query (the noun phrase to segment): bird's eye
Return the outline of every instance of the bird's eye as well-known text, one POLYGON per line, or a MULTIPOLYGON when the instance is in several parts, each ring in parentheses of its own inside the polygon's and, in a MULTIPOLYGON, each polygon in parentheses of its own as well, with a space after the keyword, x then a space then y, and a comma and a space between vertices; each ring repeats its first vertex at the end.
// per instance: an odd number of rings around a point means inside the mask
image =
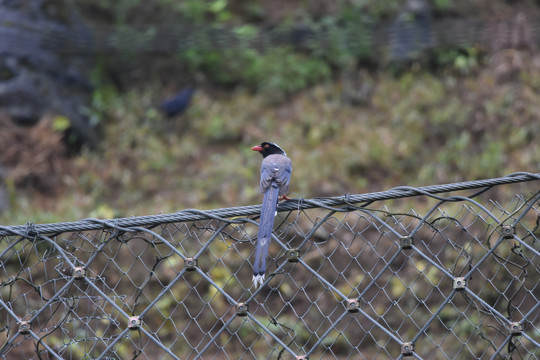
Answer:
POLYGON ((265 143, 264 148, 268 148, 269 146, 270 145, 266 144, 265 143))

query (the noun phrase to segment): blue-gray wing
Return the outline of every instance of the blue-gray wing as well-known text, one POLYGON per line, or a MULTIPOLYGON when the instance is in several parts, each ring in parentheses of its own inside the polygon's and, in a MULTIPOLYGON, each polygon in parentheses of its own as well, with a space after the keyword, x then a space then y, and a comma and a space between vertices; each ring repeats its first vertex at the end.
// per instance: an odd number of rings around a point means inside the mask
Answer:
POLYGON ((289 184, 292 171, 292 166, 290 158, 286 158, 288 161, 282 169, 278 174, 277 178, 277 182, 279 186, 279 196, 282 196, 287 194, 289 190, 289 184))
POLYGON ((279 185, 279 196, 286 195, 288 191, 290 178, 292 170, 292 164, 290 159, 283 155, 270 155, 263 159, 261 167, 260 190, 263 194, 268 189, 274 180, 279 185))

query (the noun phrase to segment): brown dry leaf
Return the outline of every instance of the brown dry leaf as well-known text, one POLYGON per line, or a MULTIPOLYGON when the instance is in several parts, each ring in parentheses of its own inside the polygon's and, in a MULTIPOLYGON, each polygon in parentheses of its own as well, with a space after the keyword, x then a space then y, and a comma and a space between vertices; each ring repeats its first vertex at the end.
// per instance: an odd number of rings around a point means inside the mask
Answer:
POLYGON ((0 142, 2 149, 0 153, 0 164, 8 169, 8 177, 12 179, 17 186, 27 187, 42 191, 54 191, 66 167, 67 153, 62 138, 64 133, 53 130, 52 123, 54 117, 45 117, 32 127, 22 127, 15 124, 8 118, 0 116, 0 142))

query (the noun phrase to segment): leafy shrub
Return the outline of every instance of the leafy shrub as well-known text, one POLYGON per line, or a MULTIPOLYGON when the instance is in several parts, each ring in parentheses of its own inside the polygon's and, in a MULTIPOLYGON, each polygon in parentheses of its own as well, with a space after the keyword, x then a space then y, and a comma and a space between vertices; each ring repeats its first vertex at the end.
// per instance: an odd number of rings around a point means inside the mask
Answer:
POLYGON ((207 51, 194 49, 181 54, 182 59, 189 63, 191 69, 205 71, 217 83, 223 85, 244 85, 254 90, 276 95, 280 93, 289 94, 330 78, 331 72, 330 66, 323 60, 297 53, 285 47, 278 47, 262 54, 251 48, 241 49, 230 49, 222 51, 214 50, 207 51))

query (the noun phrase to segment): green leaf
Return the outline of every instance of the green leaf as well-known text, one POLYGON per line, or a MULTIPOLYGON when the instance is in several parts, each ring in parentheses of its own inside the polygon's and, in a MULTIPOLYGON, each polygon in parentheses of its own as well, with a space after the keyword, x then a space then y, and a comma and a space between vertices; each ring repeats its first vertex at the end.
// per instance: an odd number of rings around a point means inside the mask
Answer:
POLYGON ((213 2, 212 2, 209 7, 209 10, 214 13, 218 13, 224 10, 227 6, 227 0, 217 0, 213 2))
POLYGON ((249 37, 257 35, 258 31, 256 27, 251 25, 244 25, 237 27, 233 30, 237 35, 245 37, 249 37))
POLYGON ((66 130, 70 127, 70 121, 67 117, 60 115, 59 116, 55 116, 53 119, 52 126, 53 130, 57 132, 62 132, 66 130))

